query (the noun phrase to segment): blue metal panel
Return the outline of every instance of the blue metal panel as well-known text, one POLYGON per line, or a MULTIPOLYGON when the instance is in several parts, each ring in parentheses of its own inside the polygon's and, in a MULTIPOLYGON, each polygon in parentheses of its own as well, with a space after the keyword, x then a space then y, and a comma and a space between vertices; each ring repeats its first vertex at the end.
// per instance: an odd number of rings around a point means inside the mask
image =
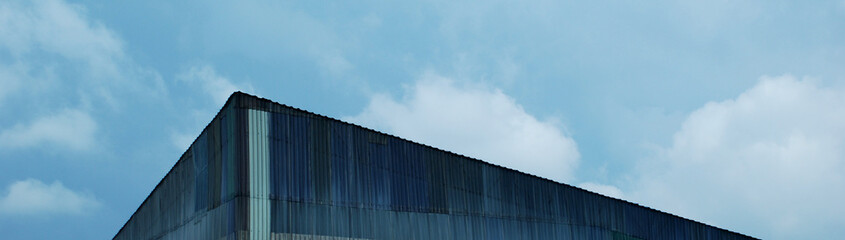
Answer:
POLYGON ((194 171, 196 175, 194 180, 195 184, 195 193, 194 191, 195 207, 195 211, 204 210, 208 207, 208 149, 207 134, 203 133, 197 139, 192 148, 194 171))

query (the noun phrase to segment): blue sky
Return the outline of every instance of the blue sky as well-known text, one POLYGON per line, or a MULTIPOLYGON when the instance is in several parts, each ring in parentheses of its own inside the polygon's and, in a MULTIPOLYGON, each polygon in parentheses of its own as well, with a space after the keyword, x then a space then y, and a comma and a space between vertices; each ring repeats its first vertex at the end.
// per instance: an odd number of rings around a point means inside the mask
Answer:
POLYGON ((845 234, 845 151, 845 8, 844 1, 655 1, 646 3, 627 1, 447 1, 335 3, 256 1, 25 1, 0 1, 0 166, 0 230, 6 239, 100 239, 112 237, 234 90, 240 90, 428 144, 757 237, 769 239, 835 239, 845 234))

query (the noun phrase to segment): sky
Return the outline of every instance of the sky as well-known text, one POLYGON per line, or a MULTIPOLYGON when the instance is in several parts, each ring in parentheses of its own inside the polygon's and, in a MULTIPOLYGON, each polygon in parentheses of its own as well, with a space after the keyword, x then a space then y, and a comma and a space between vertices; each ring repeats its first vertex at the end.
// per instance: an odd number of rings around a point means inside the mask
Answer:
POLYGON ((845 235, 845 113, 845 1, 498 1, 315 2, 311 1, 172 1, 4 0, 0 2, 0 227, 4 239, 108 239, 121 227, 234 91, 242 91, 401 137, 752 236, 767 239, 835 239, 845 235))

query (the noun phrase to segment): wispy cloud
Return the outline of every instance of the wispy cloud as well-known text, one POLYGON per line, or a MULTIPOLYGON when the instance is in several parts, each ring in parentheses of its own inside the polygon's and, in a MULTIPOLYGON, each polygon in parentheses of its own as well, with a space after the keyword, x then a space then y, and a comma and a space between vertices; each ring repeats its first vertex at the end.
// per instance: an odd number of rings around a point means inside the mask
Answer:
POLYGON ((31 122, 3 122, 14 126, 0 124, 0 146, 8 148, 25 148, 43 144, 66 147, 73 150, 87 150, 96 142, 95 135, 98 124, 91 115, 102 109, 120 111, 126 96, 135 96, 142 101, 150 101, 164 95, 166 91, 163 81, 155 71, 146 70, 138 66, 125 54, 122 40, 112 31, 100 23, 89 18, 83 6, 58 0, 24 1, 0 1, 0 75, 0 106, 8 106, 6 101, 15 100, 15 108, 0 108, 0 114, 7 116, 14 115, 24 119, 29 118, 31 122), (33 111, 15 112, 23 109, 43 109, 37 113, 33 111))
POLYGON ((542 121, 529 114, 509 96, 497 89, 491 89, 481 86, 458 86, 450 79, 430 73, 423 76, 397 101, 386 95, 380 94, 372 96, 370 103, 361 113, 344 119, 419 142, 463 154, 496 164, 562 182, 571 179, 580 156, 575 141, 564 133, 553 121, 542 121))
POLYGON ((36 51, 50 52, 59 54, 66 58, 86 62, 91 71, 106 72, 115 71, 117 67, 113 65, 116 59, 123 57, 122 42, 111 31, 100 24, 91 22, 86 18, 84 10, 80 6, 66 3, 58 0, 24 1, 10 0, 0 4, 0 30, 0 45, 8 50, 15 56, 21 56, 36 51))
POLYGON ((204 93, 211 97, 215 105, 218 107, 222 106, 231 94, 237 91, 254 92, 253 88, 249 83, 241 84, 235 84, 227 78, 218 74, 213 67, 206 65, 192 67, 184 73, 180 74, 178 78, 182 80, 190 83, 204 90, 204 93))
POLYGON ((197 42, 211 44, 215 51, 236 53, 258 59, 276 59, 280 56, 289 55, 297 55, 303 57, 304 61, 309 62, 320 69, 322 73, 332 77, 341 78, 355 68, 354 64, 347 59, 347 50, 356 49, 357 39, 344 37, 332 25, 302 9, 297 9, 296 5, 278 2, 259 1, 247 0, 229 4, 221 4, 211 5, 207 8, 199 8, 197 14, 206 14, 213 17, 204 17, 198 24, 204 27, 188 31, 197 35, 189 34, 189 37, 195 37, 197 42))
POLYGON ((118 110, 121 104, 118 96, 129 93, 142 95, 146 98, 161 97, 166 91, 163 81, 156 72, 138 66, 124 51, 124 43, 113 31, 102 24, 89 18, 86 10, 83 6, 58 0, 20 1, 13 0, 0 2, 0 56, 4 57, 0 64, 0 75, 4 77, 3 84, 10 84, 14 90, 0 90, 0 98, 10 95, 18 95, 26 99, 41 98, 46 94, 63 97, 67 99, 87 99, 118 110))
POLYGON ((673 144, 667 147, 654 160, 644 162, 639 169, 639 184, 632 192, 632 197, 656 208, 763 238, 824 238, 845 233, 839 226, 845 225, 845 208, 841 208, 841 199, 845 199, 845 130, 845 91, 821 86, 809 79, 800 80, 790 76, 765 77, 755 86, 733 99, 708 103, 688 116, 680 130, 675 134, 673 144))
POLYGON ((0 146, 12 148, 21 148, 30 147, 44 143, 49 143, 69 148, 75 150, 86 150, 94 146, 97 124, 91 116, 85 112, 77 109, 65 109, 55 114, 41 117, 28 124, 18 124, 13 127, 0 132, 0 146))
POLYGON ((0 214, 5 215, 12 215, 16 216, 27 215, 62 214, 84 214, 99 207, 100 203, 91 195, 77 192, 67 188, 60 181, 55 181, 49 185, 44 183, 39 180, 30 178, 25 180, 17 181, 9 185, 6 194, 0 198, 0 214))
POLYGON ((218 73, 215 68, 209 65, 197 65, 191 67, 178 75, 177 79, 189 85, 189 89, 200 89, 192 93, 201 96, 197 102, 193 110, 187 112, 184 117, 190 119, 189 127, 171 131, 170 136, 171 143, 178 149, 182 150, 187 149, 203 128, 214 115, 223 105, 231 94, 237 91, 247 92, 253 94, 257 94, 251 84, 247 82, 238 82, 218 73))

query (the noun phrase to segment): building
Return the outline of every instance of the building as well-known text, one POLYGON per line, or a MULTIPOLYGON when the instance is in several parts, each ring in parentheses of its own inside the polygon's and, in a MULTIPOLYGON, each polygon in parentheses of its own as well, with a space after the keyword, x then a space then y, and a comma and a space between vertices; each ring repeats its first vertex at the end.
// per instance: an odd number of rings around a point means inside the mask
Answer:
POLYGON ((634 204, 431 147, 238 92, 233 94, 221 110, 114 237, 119 240, 162 239, 313 239, 317 240, 362 239, 674 239, 754 239, 748 236, 707 225, 634 204))

